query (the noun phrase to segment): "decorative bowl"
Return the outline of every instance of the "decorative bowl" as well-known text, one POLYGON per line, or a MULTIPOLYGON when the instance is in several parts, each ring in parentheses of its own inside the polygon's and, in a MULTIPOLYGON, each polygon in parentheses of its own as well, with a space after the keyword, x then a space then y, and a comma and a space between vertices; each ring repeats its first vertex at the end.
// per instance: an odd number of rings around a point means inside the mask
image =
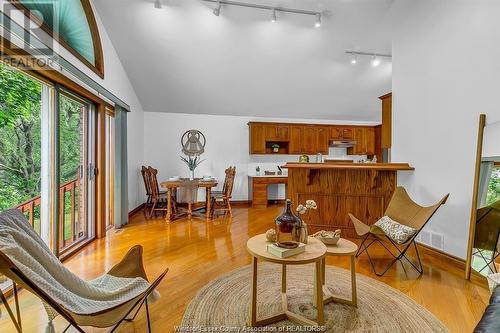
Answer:
POLYGON ((325 244, 330 245, 336 245, 340 239, 340 230, 332 231, 325 231, 323 230, 318 232, 313 235, 312 236, 321 241, 325 244))

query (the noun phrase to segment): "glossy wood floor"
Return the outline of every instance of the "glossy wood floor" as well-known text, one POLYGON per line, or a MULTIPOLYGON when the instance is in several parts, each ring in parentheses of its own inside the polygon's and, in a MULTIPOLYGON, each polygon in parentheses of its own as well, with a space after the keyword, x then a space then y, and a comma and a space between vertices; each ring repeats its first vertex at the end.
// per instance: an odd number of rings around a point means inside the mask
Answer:
MULTIPOLYGON (((249 237, 263 232, 272 227, 274 218, 280 211, 279 206, 265 209, 235 208, 233 218, 220 218, 212 222, 181 220, 167 225, 162 219, 146 220, 140 212, 131 218, 131 223, 125 228, 118 232, 111 230, 106 238, 94 242, 65 263, 72 271, 86 279, 92 279, 104 273, 125 254, 132 245, 143 244, 145 251, 145 264, 148 275, 154 278, 165 266, 171 269, 159 288, 162 298, 151 306, 153 332, 174 332, 174 326, 181 322, 185 309, 198 290, 208 282, 224 273, 250 263, 250 258, 246 250, 246 242, 249 237)), ((406 294, 435 314, 453 332, 470 332, 480 318, 488 300, 489 294, 486 287, 477 283, 472 283, 463 279, 463 271, 449 260, 424 253, 422 259, 425 266, 425 274, 419 278, 411 269, 407 268, 408 276, 400 265, 395 266, 382 278, 378 278, 371 272, 366 256, 362 255, 357 261, 357 272, 382 281, 406 294)), ((21 304, 24 332, 44 332, 46 323, 46 314, 40 302, 26 291, 21 291, 21 304)), ((134 323, 125 323, 118 332, 146 332, 145 311, 141 311, 134 323)), ((8 319, 7 313, 3 307, 0 323, 0 332, 14 332, 13 326, 8 319)), ((349 268, 348 260, 340 258, 327 258, 327 264, 349 268)), ((58 318, 55 322, 56 331, 61 332, 66 326, 65 320, 58 318)), ((387 258, 381 251, 374 251, 374 255, 382 265, 387 258)), ((87 332, 102 332, 107 331, 88 328, 87 332)))

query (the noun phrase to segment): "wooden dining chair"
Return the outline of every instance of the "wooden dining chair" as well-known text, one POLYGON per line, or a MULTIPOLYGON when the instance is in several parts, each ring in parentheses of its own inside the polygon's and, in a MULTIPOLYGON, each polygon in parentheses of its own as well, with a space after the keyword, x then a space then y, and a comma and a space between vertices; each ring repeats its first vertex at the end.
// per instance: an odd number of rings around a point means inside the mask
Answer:
MULTIPOLYGON (((167 211, 167 191, 160 191, 160 190, 157 178, 158 170, 150 166, 148 167, 149 183, 151 194, 151 206, 147 215, 148 218, 152 218, 156 211, 160 211, 165 215, 167 211)), ((177 210, 176 198, 175 193, 172 193, 172 199, 174 214, 177 210)))
POLYGON ((233 188, 236 171, 236 167, 230 167, 225 170, 225 179, 222 191, 213 191, 211 194, 211 210, 209 213, 210 217, 213 217, 216 211, 223 211, 224 213, 229 212, 230 216, 232 216, 232 210, 230 202, 232 195, 233 188))
POLYGON ((151 207, 152 203, 151 193, 150 176, 148 167, 142 165, 141 169, 141 173, 143 180, 145 188, 147 199, 145 205, 144 211, 146 215, 146 217, 151 207))

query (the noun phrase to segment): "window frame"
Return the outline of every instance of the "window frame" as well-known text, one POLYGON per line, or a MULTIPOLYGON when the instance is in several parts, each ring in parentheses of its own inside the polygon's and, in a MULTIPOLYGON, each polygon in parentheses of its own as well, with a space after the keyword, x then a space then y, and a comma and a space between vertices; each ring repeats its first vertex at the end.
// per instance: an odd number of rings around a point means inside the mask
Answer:
POLYGON ((21 11, 31 20, 40 26, 42 30, 48 34, 52 38, 59 43, 73 55, 90 69, 102 79, 104 79, 104 60, 102 44, 97 23, 90 0, 80 0, 85 13, 87 22, 90 30, 93 43, 95 60, 95 65, 91 63, 65 41, 58 33, 54 31, 37 17, 31 13, 29 9, 17 0, 8 0, 12 5, 21 11))

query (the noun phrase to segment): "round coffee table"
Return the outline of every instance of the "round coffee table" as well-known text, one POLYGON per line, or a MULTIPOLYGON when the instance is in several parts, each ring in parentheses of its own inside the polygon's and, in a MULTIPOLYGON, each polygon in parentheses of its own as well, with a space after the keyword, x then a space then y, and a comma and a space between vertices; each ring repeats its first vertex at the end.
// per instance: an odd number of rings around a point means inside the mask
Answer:
POLYGON ((253 257, 251 305, 250 306, 250 324, 252 327, 269 325, 269 324, 288 319, 301 325, 314 326, 324 326, 324 303, 322 297, 315 297, 317 310, 318 313, 316 322, 288 310, 286 276, 286 265, 299 265, 315 263, 315 294, 322 295, 322 264, 327 251, 326 246, 320 241, 312 237, 308 237, 308 244, 306 245, 305 252, 286 258, 279 258, 267 252, 267 245, 271 243, 266 240, 265 234, 261 234, 253 237, 247 241, 247 250, 253 257), (281 289, 282 301, 282 312, 276 315, 266 318, 257 320, 257 293, 258 259, 282 265, 281 289))
MULTIPOLYGON (((326 256, 346 256, 350 257, 351 265, 351 291, 352 295, 350 300, 345 299, 331 295, 325 298, 324 299, 324 305, 333 301, 334 302, 341 303, 351 305, 357 307, 356 275, 355 266, 355 255, 358 249, 357 245, 351 241, 341 238, 336 245, 326 245, 327 249, 326 256)), ((322 282, 325 286, 326 257, 322 259, 322 282)))

